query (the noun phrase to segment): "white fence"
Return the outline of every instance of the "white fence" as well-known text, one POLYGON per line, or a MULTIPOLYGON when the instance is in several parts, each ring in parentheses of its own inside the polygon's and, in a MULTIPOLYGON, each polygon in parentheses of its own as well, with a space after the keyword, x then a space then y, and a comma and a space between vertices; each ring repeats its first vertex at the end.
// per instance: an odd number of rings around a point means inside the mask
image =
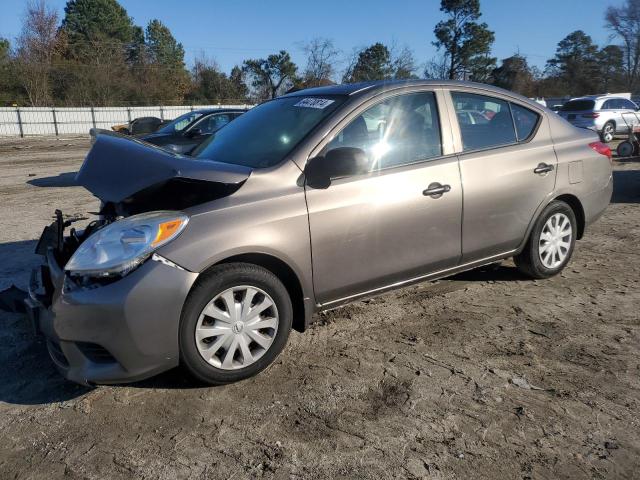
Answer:
POLYGON ((0 136, 62 135, 67 134, 88 134, 91 128, 110 129, 113 125, 126 123, 136 118, 151 116, 169 120, 187 112, 203 108, 248 108, 250 105, 209 105, 205 106, 167 106, 133 107, 55 108, 24 107, 26 108, 0 107, 0 136))

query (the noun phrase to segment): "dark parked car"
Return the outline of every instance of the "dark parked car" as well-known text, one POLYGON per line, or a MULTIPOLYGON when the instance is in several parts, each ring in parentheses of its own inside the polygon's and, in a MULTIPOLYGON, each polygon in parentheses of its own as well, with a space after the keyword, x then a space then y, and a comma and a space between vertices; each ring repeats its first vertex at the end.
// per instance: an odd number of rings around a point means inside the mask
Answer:
POLYGON ((134 119, 127 123, 111 126, 112 130, 125 135, 140 135, 152 133, 156 131, 168 122, 156 117, 140 117, 134 119))
POLYGON ((244 113, 247 109, 205 109, 186 113, 180 116, 153 133, 139 136, 140 139, 176 153, 187 154, 211 135, 228 123, 244 113))

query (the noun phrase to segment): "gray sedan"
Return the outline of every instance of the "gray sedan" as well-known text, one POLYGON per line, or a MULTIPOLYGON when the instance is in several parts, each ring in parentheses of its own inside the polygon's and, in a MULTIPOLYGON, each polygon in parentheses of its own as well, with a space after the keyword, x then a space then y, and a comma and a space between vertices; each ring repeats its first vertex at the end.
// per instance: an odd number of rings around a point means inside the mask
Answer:
POLYGON ((343 85, 297 91, 257 106, 211 136, 187 158, 118 135, 99 134, 76 180, 102 201, 100 215, 82 232, 63 233, 69 222, 62 215, 44 232, 37 248, 45 260, 33 275, 27 307, 36 329, 45 334, 53 361, 68 379, 87 384, 129 382, 181 365, 202 382, 221 384, 248 378, 267 367, 284 348, 291 329, 305 331, 314 313, 416 282, 436 279, 513 257, 518 268, 533 279, 555 276, 566 266, 589 225, 602 215, 612 194, 611 151, 590 130, 576 128, 540 105, 507 91, 478 84, 442 81, 402 81, 343 85), (482 111, 487 122, 459 122, 459 112, 482 111))

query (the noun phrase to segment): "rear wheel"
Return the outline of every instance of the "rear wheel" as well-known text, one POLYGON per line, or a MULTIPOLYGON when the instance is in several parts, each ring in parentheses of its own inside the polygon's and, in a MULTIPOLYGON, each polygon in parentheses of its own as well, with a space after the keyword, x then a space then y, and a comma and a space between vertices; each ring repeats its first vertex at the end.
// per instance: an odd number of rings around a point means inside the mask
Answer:
POLYGON ((209 384, 226 384, 253 376, 268 366, 278 355, 286 344, 292 324, 292 305, 286 289, 276 276, 264 268, 249 264, 237 263, 221 265, 206 273, 189 295, 182 316, 179 335, 181 362, 194 377, 209 384))
POLYGON ((608 143, 612 141, 613 141, 615 134, 615 124, 611 121, 610 121, 604 124, 601 134, 601 138, 603 142, 608 143))
POLYGON ((548 278, 559 273, 569 261, 574 249, 577 230, 577 225, 574 213, 570 206, 561 201, 552 201, 543 211, 536 222, 525 247, 521 253, 514 258, 516 265, 520 271, 536 279, 548 278))

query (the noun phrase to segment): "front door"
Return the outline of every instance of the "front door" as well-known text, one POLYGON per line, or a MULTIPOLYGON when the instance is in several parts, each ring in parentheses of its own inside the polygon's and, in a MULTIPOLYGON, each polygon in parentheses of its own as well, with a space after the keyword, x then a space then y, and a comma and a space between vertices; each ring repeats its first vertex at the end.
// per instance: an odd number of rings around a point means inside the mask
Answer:
POLYGON ((461 233, 462 195, 457 157, 442 155, 441 122, 433 91, 392 96, 371 106, 358 115, 323 148, 321 156, 333 148, 354 147, 364 150, 370 162, 370 173, 351 177, 334 179, 327 189, 306 188, 310 227, 315 295, 320 304, 327 305, 365 292, 369 292, 431 272, 455 266, 461 257, 461 233))

